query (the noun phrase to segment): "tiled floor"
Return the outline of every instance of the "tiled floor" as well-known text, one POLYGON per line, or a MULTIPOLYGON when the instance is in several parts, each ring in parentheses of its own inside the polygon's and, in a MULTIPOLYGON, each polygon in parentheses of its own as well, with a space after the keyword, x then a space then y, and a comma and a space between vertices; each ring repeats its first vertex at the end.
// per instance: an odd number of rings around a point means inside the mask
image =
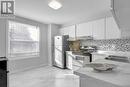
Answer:
POLYGON ((40 68, 27 71, 18 73, 17 74, 13 74, 9 76, 9 87, 79 87, 79 77, 72 74, 72 71, 68 70, 63 70, 58 68, 52 67, 47 66, 47 67, 40 68))

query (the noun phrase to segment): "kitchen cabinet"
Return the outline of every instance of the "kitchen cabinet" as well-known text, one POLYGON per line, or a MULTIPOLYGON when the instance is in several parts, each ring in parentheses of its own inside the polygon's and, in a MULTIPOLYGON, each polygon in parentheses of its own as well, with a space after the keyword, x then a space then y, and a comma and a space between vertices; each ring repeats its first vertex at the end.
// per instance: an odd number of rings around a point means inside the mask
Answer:
POLYGON ((129 74, 130 72, 129 67, 130 69, 130 65, 129 63, 125 63, 114 61, 106 60, 100 59, 102 60, 98 60, 93 63, 99 63, 103 64, 106 63, 110 64, 114 64, 118 67, 112 70, 114 71, 102 72, 92 71, 94 70, 89 68, 83 67, 78 70, 73 72, 76 75, 80 76, 80 87, 130 87, 130 74, 129 74))
POLYGON ((106 39, 116 39, 121 38, 121 30, 119 29, 117 24, 114 18, 113 17, 110 17, 106 18, 106 39))
POLYGON ((83 67, 83 60, 79 60, 81 59, 77 60, 76 58, 76 56, 74 60, 73 58, 72 65, 73 65, 72 68, 73 71, 77 70, 82 67, 83 67))
POLYGON ((73 71, 78 69, 82 67, 83 65, 83 60, 77 59, 75 55, 71 53, 73 52, 71 51, 67 51, 66 54, 66 67, 71 70, 73 70, 73 71))
POLYGON ((75 37, 75 25, 72 26, 64 27, 60 29, 60 35, 69 35, 69 37, 75 37))
MULTIPOLYGON (((98 78, 87 75, 85 77, 83 73, 82 76, 81 75, 79 81, 80 79, 80 87, 122 87, 117 85, 116 85, 106 81, 98 79, 98 78)), ((88 72, 87 70, 86 73, 88 72)), ((85 71, 84 69, 83 71, 85 71)), ((89 73, 90 73, 90 72, 89 71, 89 73)), ((93 72, 92 71, 92 73, 93 73, 93 72)), ((94 74, 95 76, 95 73, 94 74)), ((76 73, 76 75, 77 75, 77 74, 76 73)), ((102 76, 102 78, 103 78, 103 77, 102 76)), ((123 87, 124 87, 124 86, 123 85, 123 87)))
POLYGON ((60 34, 63 35, 69 35, 71 37, 75 37, 76 34, 77 37, 88 36, 92 36, 95 40, 110 39, 116 39, 121 38, 121 30, 119 29, 117 24, 114 18, 112 17, 106 17, 108 18, 104 18, 88 22, 84 23, 78 24, 76 29, 75 30, 75 25, 67 27, 61 28, 60 30, 60 34))
POLYGON ((67 68, 72 70, 73 67, 72 64, 73 59, 74 55, 72 55, 72 51, 67 51, 66 54, 66 66, 67 68))
POLYGON ((66 67, 69 69, 74 71, 77 70, 85 65, 85 64, 90 63, 90 57, 88 56, 80 55, 76 55, 71 52, 73 51, 67 51, 66 54, 66 67))
POLYGON ((77 32, 76 33, 77 37, 84 36, 92 36, 93 28, 93 23, 91 22, 86 22, 88 23, 84 23, 77 25, 77 32))
POLYGON ((99 39, 105 39, 105 19, 103 19, 105 18, 93 21, 93 35, 94 39, 98 40, 99 39))

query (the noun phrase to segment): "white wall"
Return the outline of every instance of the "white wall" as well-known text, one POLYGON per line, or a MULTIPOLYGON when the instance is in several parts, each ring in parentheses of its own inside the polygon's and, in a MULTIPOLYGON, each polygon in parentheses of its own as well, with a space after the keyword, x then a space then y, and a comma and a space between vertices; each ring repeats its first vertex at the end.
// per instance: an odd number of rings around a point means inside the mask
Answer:
POLYGON ((122 28, 121 37, 124 38, 130 38, 130 30, 124 30, 126 29, 123 30, 122 28))
MULTIPOLYGON (((38 25, 40 28, 40 38, 41 36, 40 40, 41 38, 40 42, 41 40, 40 44, 41 48, 40 46, 40 57, 36 58, 37 57, 22 59, 16 59, 18 60, 12 59, 10 58, 8 62, 9 68, 10 73, 13 73, 29 69, 38 67, 47 65, 48 63, 48 57, 47 53, 48 55, 47 51, 48 53, 47 49, 48 51, 47 46, 47 35, 48 31, 47 33, 48 26, 49 25, 45 24, 39 22, 24 18, 16 16, 15 19, 9 19, 11 20, 20 22, 29 24, 34 25, 38 25)), ((5 46, 6 42, 5 42, 5 37, 6 39, 7 34, 5 34, 5 30, 6 30, 5 28, 6 26, 2 27, 0 27, 0 33, 1 31, 0 35, 4 36, 1 38, 4 38, 4 40, 1 41, 4 41, 4 42, 2 42, 3 45, 0 44, 0 52, 4 52, 3 55, 5 55, 5 49, 7 53, 7 46, 5 46), (4 50, 1 50, 2 49, 4 50)), ((7 21, 4 20, 3 22, 0 18, 1 23, 0 21, 0 25, 4 25, 7 24, 7 21)), ((7 57, 7 54, 6 55, 7 57)))
POLYGON ((53 24, 49 24, 48 27, 48 56, 49 64, 51 67, 54 63, 54 36, 60 35, 59 34, 60 25, 53 24))
POLYGON ((5 25, 6 21, 7 20, 1 19, 0 20, 0 57, 4 57, 6 54, 6 47, 5 49, 6 45, 5 42, 6 44, 6 36, 5 38, 6 32, 6 23, 5 25))

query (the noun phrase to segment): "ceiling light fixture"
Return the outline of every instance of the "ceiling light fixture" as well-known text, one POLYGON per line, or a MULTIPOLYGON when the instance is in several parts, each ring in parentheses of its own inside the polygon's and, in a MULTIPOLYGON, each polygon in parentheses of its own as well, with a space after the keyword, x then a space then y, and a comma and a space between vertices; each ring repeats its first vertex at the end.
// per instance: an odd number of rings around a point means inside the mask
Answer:
POLYGON ((52 1, 48 3, 48 6, 55 10, 57 10, 61 8, 62 6, 63 5, 59 2, 55 0, 52 0, 52 1))

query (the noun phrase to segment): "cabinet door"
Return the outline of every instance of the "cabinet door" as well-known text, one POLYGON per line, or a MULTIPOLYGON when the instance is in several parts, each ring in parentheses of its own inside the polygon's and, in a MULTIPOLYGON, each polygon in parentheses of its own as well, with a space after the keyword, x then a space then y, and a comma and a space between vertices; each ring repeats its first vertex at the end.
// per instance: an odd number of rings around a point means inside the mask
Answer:
POLYGON ((80 77, 80 87, 120 87, 122 86, 115 85, 109 82, 98 79, 95 77, 95 78, 91 76, 87 76, 86 74, 86 77, 82 77, 84 76, 80 77))
POLYGON ((66 54, 66 66, 67 68, 72 70, 73 69, 72 66, 73 57, 75 56, 72 55, 72 51, 67 51, 66 54))
POLYGON ((74 26, 65 27, 60 29, 60 34, 63 35, 69 35, 69 37, 75 37, 75 26, 73 25, 74 26))
POLYGON ((88 23, 83 23, 78 25, 77 28, 77 33, 76 31, 77 36, 92 36, 92 22, 86 22, 88 23))
POLYGON ((93 35, 94 39, 105 39, 105 19, 101 19, 99 20, 93 21, 93 35))
POLYGON ((116 23, 116 22, 113 17, 110 17, 106 18, 106 39, 114 39, 121 38, 121 33, 120 29, 119 29, 117 24, 116 23))

